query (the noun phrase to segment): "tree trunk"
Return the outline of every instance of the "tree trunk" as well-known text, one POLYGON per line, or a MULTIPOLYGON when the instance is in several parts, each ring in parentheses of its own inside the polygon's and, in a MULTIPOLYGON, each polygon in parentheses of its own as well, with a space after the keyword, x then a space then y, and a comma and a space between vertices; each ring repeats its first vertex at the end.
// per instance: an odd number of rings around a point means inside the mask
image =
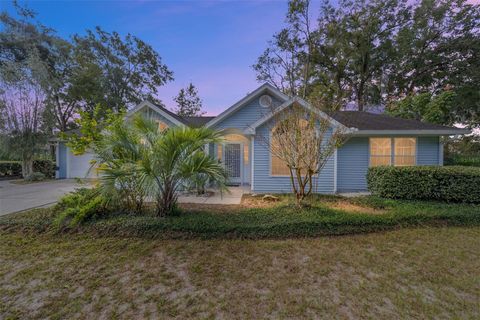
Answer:
POLYGON ((162 193, 157 200, 157 215, 160 216, 166 216, 170 215, 174 212, 176 205, 176 200, 175 190, 173 186, 171 184, 167 183, 164 188, 162 193))
POLYGON ((22 175, 24 179, 29 176, 33 173, 33 159, 28 158, 22 160, 22 175))
POLYGON ((364 111, 364 106, 363 89, 363 85, 360 86, 362 87, 358 90, 357 95, 357 105, 358 111, 364 111))

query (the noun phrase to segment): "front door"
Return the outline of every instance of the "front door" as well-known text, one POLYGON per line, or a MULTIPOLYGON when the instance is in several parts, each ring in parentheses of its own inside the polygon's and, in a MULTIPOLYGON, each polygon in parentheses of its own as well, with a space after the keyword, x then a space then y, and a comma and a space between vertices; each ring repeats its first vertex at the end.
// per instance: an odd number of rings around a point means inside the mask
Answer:
POLYGON ((242 150, 242 145, 239 143, 224 143, 224 162, 227 173, 229 178, 229 182, 232 184, 242 184, 242 154, 241 156, 242 150))

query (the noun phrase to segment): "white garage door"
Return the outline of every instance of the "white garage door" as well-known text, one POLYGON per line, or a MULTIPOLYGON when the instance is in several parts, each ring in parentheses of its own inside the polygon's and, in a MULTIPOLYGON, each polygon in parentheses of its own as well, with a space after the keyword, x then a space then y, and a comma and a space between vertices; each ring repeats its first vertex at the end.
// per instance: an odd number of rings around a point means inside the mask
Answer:
POLYGON ((90 161, 95 157, 92 153, 86 153, 82 155, 77 156, 72 153, 68 149, 68 159, 67 174, 67 178, 92 178, 96 177, 96 172, 95 167, 89 171, 91 165, 90 161))

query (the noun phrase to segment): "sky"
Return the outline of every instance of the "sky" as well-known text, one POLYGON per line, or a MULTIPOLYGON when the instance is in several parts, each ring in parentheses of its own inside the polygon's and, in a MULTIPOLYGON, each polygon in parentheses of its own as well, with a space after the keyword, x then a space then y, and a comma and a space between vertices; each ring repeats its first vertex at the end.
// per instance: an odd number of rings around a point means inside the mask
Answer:
MULTIPOLYGON (((251 66, 266 47, 273 34, 283 28, 288 1, 279 0, 275 1, 138 1, 19 1, 35 11, 40 22, 56 30, 60 36, 67 37, 98 26, 107 31, 116 31, 123 35, 130 33, 152 45, 162 58, 163 62, 173 71, 175 80, 159 89, 159 97, 170 109, 175 106, 173 98, 181 88, 187 86, 190 81, 197 87, 207 115, 215 115, 229 107, 260 85, 251 66)), ((0 10, 13 11, 11 1, 0 0, 0 10)), ((318 1, 313 1, 313 8, 320 6, 318 1)))

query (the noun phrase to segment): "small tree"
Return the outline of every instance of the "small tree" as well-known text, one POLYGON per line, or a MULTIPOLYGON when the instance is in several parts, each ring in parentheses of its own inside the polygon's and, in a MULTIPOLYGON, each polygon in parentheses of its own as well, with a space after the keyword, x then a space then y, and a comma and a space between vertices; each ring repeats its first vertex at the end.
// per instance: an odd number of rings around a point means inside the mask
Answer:
POLYGON ((179 92, 179 94, 173 99, 177 102, 177 107, 175 111, 179 116, 200 116, 206 112, 201 111, 202 107, 202 101, 198 95, 198 91, 196 87, 191 83, 190 83, 185 90, 183 87, 179 92))
POLYGON ((264 145, 268 148, 272 155, 282 161, 288 169, 293 193, 295 194, 297 205, 301 205, 302 201, 314 191, 316 177, 324 167, 330 157, 334 154, 335 150, 345 142, 348 136, 348 131, 342 127, 334 126, 323 114, 316 110, 307 110, 295 102, 291 107, 279 112, 272 110, 273 116, 270 126, 269 133, 265 136, 261 137, 264 145))
POLYGON ((44 103, 45 95, 42 89, 33 82, 24 79, 16 82, 10 85, 3 83, 3 92, 0 93, 0 111, 2 119, 2 126, 1 131, 5 141, 5 146, 8 152, 12 154, 14 158, 19 158, 22 163, 22 175, 24 178, 30 176, 33 172, 33 162, 34 158, 45 146, 47 135, 45 131, 42 115, 45 108, 44 103))

